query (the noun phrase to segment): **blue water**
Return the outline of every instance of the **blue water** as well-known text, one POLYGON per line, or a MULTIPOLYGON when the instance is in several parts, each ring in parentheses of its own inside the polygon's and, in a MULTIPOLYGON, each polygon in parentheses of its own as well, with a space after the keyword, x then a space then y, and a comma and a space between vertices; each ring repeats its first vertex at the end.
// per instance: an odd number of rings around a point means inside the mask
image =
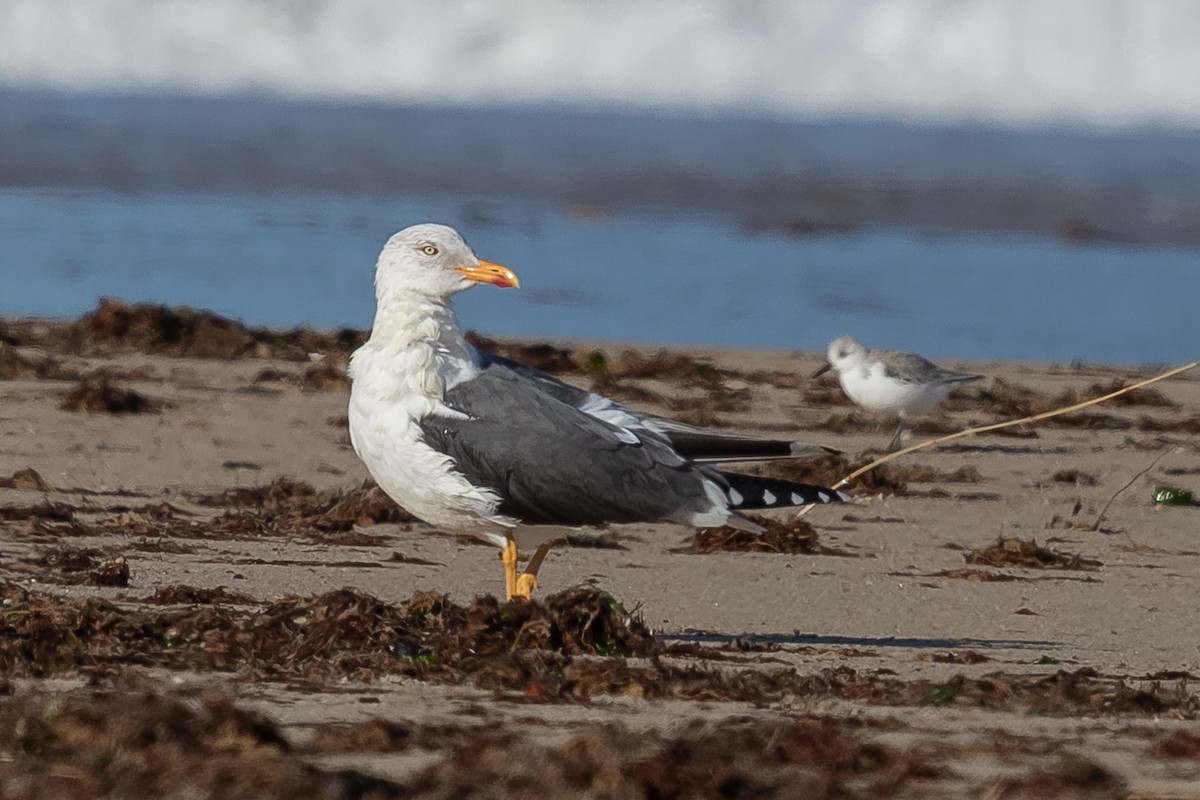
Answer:
POLYGON ((722 214, 634 211, 598 214, 549 201, 409 192, 387 197, 311 193, 125 193, 103 189, 0 188, 0 315, 75 315, 90 309, 101 296, 199 306, 258 325, 369 326, 373 307, 372 277, 375 254, 390 233, 416 221, 442 221, 460 228, 481 257, 507 264, 520 275, 524 288, 513 292, 481 287, 461 296, 458 306, 465 325, 492 335, 577 338, 821 350, 836 335, 851 334, 872 345, 899 347, 941 357, 1141 362, 1180 361, 1197 357, 1197 252, 1183 247, 1069 243, 1028 233, 981 234, 880 225, 836 235, 790 236, 754 233, 722 214))

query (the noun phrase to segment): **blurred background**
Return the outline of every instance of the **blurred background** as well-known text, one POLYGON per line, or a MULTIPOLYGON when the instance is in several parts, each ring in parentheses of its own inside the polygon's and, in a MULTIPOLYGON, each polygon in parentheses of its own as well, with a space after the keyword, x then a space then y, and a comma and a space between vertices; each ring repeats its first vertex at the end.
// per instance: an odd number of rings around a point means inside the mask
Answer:
POLYGON ((458 227, 481 256, 514 267, 526 288, 514 293, 477 288, 458 304, 466 325, 489 334, 814 349, 843 334, 932 356, 1111 362, 1179 361, 1196 357, 1200 210, 1200 3, 1178 0, 622 0, 589 3, 515 0, 0 0, 0 315, 76 315, 103 295, 206 307, 254 325, 370 326, 374 258, 389 233, 418 221, 441 221, 458 227))

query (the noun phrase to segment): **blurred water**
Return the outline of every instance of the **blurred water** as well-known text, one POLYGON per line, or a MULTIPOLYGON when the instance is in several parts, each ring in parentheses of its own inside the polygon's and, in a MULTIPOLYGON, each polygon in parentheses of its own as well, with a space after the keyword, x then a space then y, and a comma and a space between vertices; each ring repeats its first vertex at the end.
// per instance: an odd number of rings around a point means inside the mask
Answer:
POLYGON ((1179 361, 1196 357, 1196 254, 1184 248, 1064 243, 1055 239, 1012 234, 979 236, 882 228, 836 235, 786 236, 751 232, 719 215, 623 212, 600 216, 573 213, 559 204, 526 199, 492 200, 431 193, 392 198, 306 193, 183 193, 0 189, 0 314, 68 315, 84 312, 102 295, 207 307, 258 325, 368 326, 371 322, 373 261, 387 235, 406 224, 435 219, 461 228, 479 255, 510 265, 523 278, 519 292, 480 287, 460 297, 458 305, 465 325, 497 335, 570 337, 820 350, 836 335, 852 334, 873 345, 906 348, 937 356, 1126 362, 1179 361))
POLYGON ((820 349, 837 334, 941 356, 1144 362, 1195 358, 1200 202, 1200 82, 1186 79, 1200 70, 1200 5, 1182 0, 728 0, 616 0, 591 4, 457 0, 212 0, 0 0, 0 314, 79 314, 103 295, 204 306, 258 325, 369 325, 373 258, 388 233, 415 221, 455 223, 482 255, 514 266, 527 288, 519 292, 472 291, 460 301, 467 325, 498 334, 820 349))

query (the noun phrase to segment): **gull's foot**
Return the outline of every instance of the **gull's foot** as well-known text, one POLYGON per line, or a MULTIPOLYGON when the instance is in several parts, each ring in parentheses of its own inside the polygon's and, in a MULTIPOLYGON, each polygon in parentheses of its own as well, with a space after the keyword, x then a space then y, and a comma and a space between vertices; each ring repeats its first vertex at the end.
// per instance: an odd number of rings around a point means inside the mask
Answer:
POLYGON ((518 576, 514 590, 510 599, 519 598, 527 601, 531 599, 533 591, 538 587, 537 577, 529 572, 524 572, 518 576))

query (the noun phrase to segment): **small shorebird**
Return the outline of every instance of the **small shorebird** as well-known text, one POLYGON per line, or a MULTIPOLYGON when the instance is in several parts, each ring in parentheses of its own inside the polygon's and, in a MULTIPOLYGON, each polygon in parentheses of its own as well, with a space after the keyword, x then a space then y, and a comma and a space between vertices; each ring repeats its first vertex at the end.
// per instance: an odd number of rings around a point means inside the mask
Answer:
POLYGON ((520 281, 509 268, 478 259, 454 228, 424 223, 398 232, 388 240, 377 260, 375 282, 377 308, 370 339, 352 355, 348 417, 351 444, 385 494, 425 522, 476 536, 501 548, 507 597, 529 597, 548 547, 570 528, 624 522, 670 521, 693 526, 731 525, 755 532, 762 531, 740 511, 839 502, 845 496, 823 487, 724 472, 716 464, 823 454, 828 448, 708 430, 644 413, 530 368, 478 350, 466 342, 450 301, 455 294, 480 284, 516 288, 520 281), (518 546, 538 548, 522 575, 517 576, 518 546))
POLYGON ((955 386, 983 379, 982 375, 961 373, 943 369, 919 355, 887 349, 867 349, 859 342, 849 337, 839 337, 831 343, 827 351, 827 363, 813 374, 814 378, 831 369, 836 371, 843 391, 856 404, 865 410, 898 414, 899 423, 888 447, 889 453, 898 450, 908 414, 931 414, 955 386))

